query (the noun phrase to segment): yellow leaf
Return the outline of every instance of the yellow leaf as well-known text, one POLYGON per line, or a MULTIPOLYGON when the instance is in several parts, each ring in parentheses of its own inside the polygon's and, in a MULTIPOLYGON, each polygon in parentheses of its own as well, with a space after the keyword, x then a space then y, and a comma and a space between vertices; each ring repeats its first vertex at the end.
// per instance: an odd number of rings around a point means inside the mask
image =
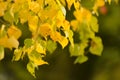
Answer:
POLYGON ((14 37, 11 37, 7 40, 8 44, 7 44, 9 48, 10 48, 14 47, 12 48, 18 48, 19 44, 18 40, 14 37))
MULTIPOLYGON (((99 7, 101 7, 105 5, 105 1, 103 0, 97 0, 96 5, 99 7)), ((110 1, 112 0, 108 0, 110 1)))
POLYGON ((7 33, 9 37, 10 37, 14 36, 17 40, 21 35, 22 34, 21 30, 16 27, 17 26, 12 25, 12 27, 11 25, 9 29, 8 27, 7 33))
POLYGON ((42 45, 38 43, 36 46, 36 50, 38 53, 42 53, 45 54, 45 49, 41 46, 42 45))
POLYGON ((71 23, 72 28, 75 32, 76 31, 79 25, 79 22, 76 20, 72 20, 71 23))
POLYGON ((65 20, 63 22, 62 28, 63 26, 64 30, 69 30, 70 29, 70 25, 69 21, 65 20))
POLYGON ((51 26, 51 25, 47 23, 43 23, 45 24, 40 25, 39 31, 40 35, 44 37, 45 38, 50 35, 52 31, 51 26))
POLYGON ((57 5, 55 0, 45 0, 44 3, 44 4, 43 8, 41 8, 38 14, 39 18, 40 16, 41 21, 43 21, 43 22, 47 19, 54 19, 54 18, 57 14, 59 10, 58 3, 57 5))
POLYGON ((59 41, 58 41, 62 46, 62 48, 66 47, 68 43, 68 39, 64 37, 63 38, 63 39, 59 41))
POLYGON ((29 9, 34 12, 37 13, 38 13, 39 9, 40 11, 40 7, 39 3, 35 2, 36 1, 31 1, 29 4, 29 9))
POLYGON ((68 39, 60 34, 59 32, 56 32, 50 36, 54 42, 55 41, 56 41, 60 43, 63 49, 66 45, 67 47, 68 41, 68 39))
POLYGON ((72 5, 75 1, 76 0, 66 0, 68 7, 69 11, 72 5))
POLYGON ((62 37, 60 33, 56 31, 57 32, 53 32, 50 36, 53 41, 58 41, 62 40, 62 37))
POLYGON ((65 21, 65 17, 63 13, 60 11, 59 11, 56 17, 56 23, 57 27, 59 27, 63 25, 64 23, 63 22, 65 21))
POLYGON ((38 25, 38 16, 29 16, 29 18, 28 22, 29 28, 31 32, 36 32, 38 25))
POLYGON ((4 12, 7 8, 7 2, 0 2, 0 16, 3 16, 4 14, 4 12))
POLYGON ((5 36, 1 38, 0 39, 0 45, 5 47, 6 48, 11 48, 9 49, 14 48, 18 48, 19 43, 16 38, 12 36, 13 37, 7 38, 9 37, 5 36))
POLYGON ((98 15, 98 11, 97 13, 98 8, 104 6, 105 5, 105 1, 103 0, 96 0, 96 1, 93 7, 93 12, 98 15))
POLYGON ((34 62, 36 65, 40 65, 49 64, 47 62, 41 59, 38 60, 36 59, 35 58, 34 62))
POLYGON ((5 36, 1 38, 0 39, 0 45, 6 47, 7 47, 7 42, 8 38, 9 37, 5 36))
POLYGON ((79 1, 75 1, 74 4, 75 9, 78 10, 80 7, 80 2, 79 1))
POLYGON ((84 22, 88 23, 91 19, 91 12, 88 10, 84 8, 82 8, 79 10, 74 11, 74 15, 77 20, 82 23, 83 22, 84 22))
POLYGON ((60 1, 64 7, 65 5, 66 7, 66 0, 60 0, 60 1))
POLYGON ((27 9, 23 9, 19 11, 19 15, 20 21, 22 24, 28 21, 28 19, 30 15, 29 11, 27 9), (24 14, 26 15, 23 15, 24 14))

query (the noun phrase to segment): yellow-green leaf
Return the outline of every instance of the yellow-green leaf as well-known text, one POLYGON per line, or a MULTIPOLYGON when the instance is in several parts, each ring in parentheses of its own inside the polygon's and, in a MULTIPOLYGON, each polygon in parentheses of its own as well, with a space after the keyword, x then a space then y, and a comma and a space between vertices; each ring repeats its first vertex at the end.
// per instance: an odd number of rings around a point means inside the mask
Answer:
POLYGON ((94 16, 92 16, 91 19, 90 24, 92 31, 97 32, 98 32, 98 27, 99 29, 98 25, 98 21, 96 17, 94 16))
POLYGON ((4 47, 0 45, 0 59, 1 61, 4 57, 4 47))
POLYGON ((87 56, 78 56, 74 63, 80 63, 80 64, 85 62, 89 59, 88 58, 87 56))
POLYGON ((80 51, 80 47, 79 44, 74 44, 74 46, 70 45, 69 49, 71 56, 77 56, 81 55, 80 51))
POLYGON ((29 60, 33 62, 35 65, 40 66, 38 65, 49 64, 43 60, 42 59, 42 55, 36 51, 34 49, 32 52, 28 54, 29 60))
POLYGON ((69 50, 71 54, 71 56, 77 56, 84 55, 85 51, 85 49, 88 45, 88 41, 84 41, 84 42, 79 43, 81 44, 74 44, 74 46, 70 46, 69 49, 69 50))
POLYGON ((102 41, 100 37, 94 37, 91 42, 91 45, 89 51, 90 49, 91 54, 98 55, 99 57, 102 53, 103 49, 102 41))
POLYGON ((22 53, 22 48, 17 49, 19 48, 15 49, 14 51, 14 55, 12 60, 15 61, 16 61, 20 60, 22 53))
POLYGON ((14 19, 14 13, 10 10, 9 10, 5 12, 3 17, 4 19, 5 20, 11 23, 13 23, 14 19))
POLYGON ((54 51, 57 47, 57 46, 56 42, 51 41, 53 40, 48 40, 47 43, 47 47, 46 45, 47 50, 51 53, 55 52, 54 51))
POLYGON ((32 75, 33 76, 35 77, 35 65, 31 62, 30 61, 27 65, 27 69, 32 75))
POLYGON ((69 31, 65 31, 66 38, 67 36, 72 46, 74 46, 73 34, 72 30, 67 30, 69 31))
POLYGON ((5 36, 7 35, 5 34, 7 34, 5 29, 5 25, 2 25, 0 29, 0 38, 1 38, 5 36))
POLYGON ((26 48, 28 48, 32 46, 33 44, 33 40, 31 39, 25 39, 24 44, 26 48))
POLYGON ((79 27, 79 29, 80 39, 84 41, 84 38, 86 40, 87 39, 92 38, 96 35, 95 34, 91 29, 90 26, 86 25, 88 24, 82 23, 79 27))

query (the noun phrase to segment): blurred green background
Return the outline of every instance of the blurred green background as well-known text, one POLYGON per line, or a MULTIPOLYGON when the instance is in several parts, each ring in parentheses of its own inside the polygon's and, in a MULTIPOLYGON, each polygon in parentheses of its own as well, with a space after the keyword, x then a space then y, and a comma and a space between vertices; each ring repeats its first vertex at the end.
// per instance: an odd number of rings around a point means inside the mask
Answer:
MULTIPOLYGON (((120 39, 120 5, 116 5, 115 3, 110 4, 112 5, 107 5, 99 10, 100 14, 98 18, 100 27, 98 35, 102 38, 104 47, 104 52, 103 50, 102 56, 99 57, 94 55, 88 54, 89 60, 86 62, 82 64, 73 64, 75 59, 75 57, 70 57, 69 51, 67 46, 63 51, 62 49, 58 47, 53 54, 51 54, 47 55, 46 59, 49 63, 49 65, 44 65, 40 66, 38 70, 36 68, 36 78, 35 78, 27 71, 26 66, 26 65, 28 61, 27 57, 17 62, 12 62, 11 59, 12 61, 13 52, 8 49, 5 50, 5 58, 1 61, 0 62, 0 80, 120 80, 120 39)), ((22 40, 27 37, 30 37, 30 33, 25 30, 27 29, 23 29, 23 32, 27 34, 25 36, 24 34, 20 40, 22 44, 23 42, 22 40)), ((25 25, 24 28, 27 28, 25 25)))

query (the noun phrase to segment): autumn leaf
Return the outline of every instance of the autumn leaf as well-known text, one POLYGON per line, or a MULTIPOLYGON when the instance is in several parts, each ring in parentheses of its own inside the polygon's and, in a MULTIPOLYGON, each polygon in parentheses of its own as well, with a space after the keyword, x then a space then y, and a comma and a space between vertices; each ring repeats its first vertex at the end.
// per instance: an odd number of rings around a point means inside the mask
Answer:
POLYGON ((66 47, 68 43, 68 39, 60 34, 60 33, 56 31, 55 33, 51 34, 51 36, 50 36, 54 42, 55 41, 56 41, 60 43, 62 47, 62 48, 66 47))
POLYGON ((38 13, 39 9, 40 11, 40 7, 39 3, 35 2, 36 1, 33 1, 29 2, 29 9, 34 12, 37 13, 38 13))
POLYGON ((9 27, 7 31, 8 36, 11 37, 13 36, 14 37, 17 39, 20 37, 22 33, 21 30, 16 27, 16 26, 13 25, 9 27))
POLYGON ((44 37, 46 40, 47 36, 51 35, 52 32, 51 25, 47 23, 43 23, 45 24, 41 24, 39 30, 40 35, 44 37))
POLYGON ((29 10, 27 9, 23 9, 19 11, 21 12, 18 13, 18 15, 20 19, 20 21, 22 24, 28 21, 30 16, 29 10), (24 14, 26 15, 23 15, 24 14))
POLYGON ((91 19, 91 12, 88 10, 82 7, 78 10, 74 11, 74 15, 77 20, 81 23, 83 22, 88 23, 91 19))
POLYGON ((61 45, 63 49, 67 46, 68 42, 68 39, 64 37, 63 38, 62 40, 58 40, 58 41, 61 45))
POLYGON ((13 36, 9 38, 6 36, 1 38, 0 39, 0 45, 5 47, 6 48, 10 48, 10 49, 14 48, 18 48, 19 44, 18 40, 14 37, 13 36))
MULTIPOLYGON (((29 16, 28 22, 29 28, 32 33, 35 32, 36 32, 38 25, 38 16, 29 16)), ((33 33, 33 35, 34 35, 34 34, 33 33)))
POLYGON ((7 2, 0 2, 0 16, 3 16, 5 12, 5 11, 7 8, 7 2))

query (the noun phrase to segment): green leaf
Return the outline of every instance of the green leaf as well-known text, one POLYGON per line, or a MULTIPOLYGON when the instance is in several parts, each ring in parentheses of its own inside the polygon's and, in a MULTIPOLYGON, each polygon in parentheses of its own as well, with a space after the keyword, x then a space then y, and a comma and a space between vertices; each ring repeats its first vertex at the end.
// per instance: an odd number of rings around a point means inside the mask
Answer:
POLYGON ((79 64, 86 62, 88 59, 88 57, 87 57, 83 55, 84 56, 78 56, 74 63, 76 64, 77 63, 81 63, 79 64))
POLYGON ((79 44, 75 44, 74 46, 70 45, 69 49, 71 56, 79 56, 80 54, 80 48, 79 44))
POLYGON ((14 55, 12 60, 14 61, 18 61, 21 57, 22 53, 22 48, 18 48, 20 49, 15 49, 14 51, 14 55))
POLYGON ((33 63, 31 62, 30 61, 27 65, 27 69, 32 75, 33 76, 35 77, 35 67, 33 63))
POLYGON ((1 61, 4 57, 4 47, 2 46, 0 46, 0 59, 1 61))
POLYGON ((90 49, 89 49, 92 54, 100 56, 103 50, 103 48, 102 41, 100 37, 96 37, 92 39, 90 49))
POLYGON ((85 49, 88 45, 87 42, 81 42, 80 44, 76 44, 73 46, 70 45, 69 49, 71 56, 77 56, 84 55, 85 49))
POLYGON ((57 47, 57 46, 56 42, 51 41, 53 40, 48 40, 47 43, 47 47, 46 45, 47 50, 51 53, 55 52, 54 51, 57 47))
POLYGON ((7 10, 9 11, 6 11, 3 17, 4 19, 5 20, 11 23, 14 21, 14 14, 10 11, 12 10, 7 10))
POLYGON ((82 23, 81 25, 80 23, 79 30, 80 38, 83 42, 85 39, 93 38, 95 35, 95 34, 91 29, 86 23, 82 23))
POLYGON ((94 32, 98 32, 99 28, 98 25, 98 21, 96 17, 94 16, 92 16, 91 19, 90 24, 91 28, 94 32))
POLYGON ((33 40, 31 39, 25 39, 24 43, 26 48, 28 48, 32 46, 33 44, 33 40))
POLYGON ((15 13, 14 16, 14 21, 16 25, 19 21, 19 17, 18 13, 15 13))

